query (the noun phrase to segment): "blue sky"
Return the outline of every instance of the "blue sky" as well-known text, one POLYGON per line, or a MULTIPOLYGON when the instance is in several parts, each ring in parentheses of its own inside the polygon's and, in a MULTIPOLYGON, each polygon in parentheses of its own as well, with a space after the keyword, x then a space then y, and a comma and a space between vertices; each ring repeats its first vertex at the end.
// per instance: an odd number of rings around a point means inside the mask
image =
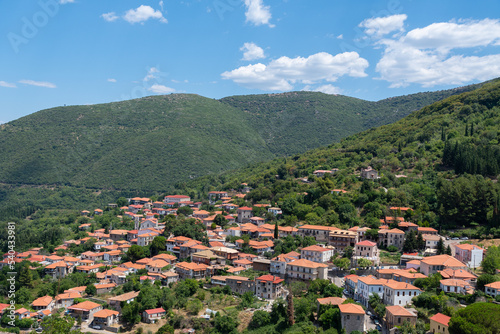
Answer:
POLYGON ((368 0, 205 0, 163 1, 33 0, 33 1, 0 1, 0 122, 7 122, 43 109, 57 106, 111 102, 157 94, 194 93, 213 98, 244 94, 276 93, 295 90, 310 90, 374 100, 418 92, 444 89, 483 81, 500 76, 500 2, 496 0, 467 1, 463 0, 388 0, 384 1, 368 0))

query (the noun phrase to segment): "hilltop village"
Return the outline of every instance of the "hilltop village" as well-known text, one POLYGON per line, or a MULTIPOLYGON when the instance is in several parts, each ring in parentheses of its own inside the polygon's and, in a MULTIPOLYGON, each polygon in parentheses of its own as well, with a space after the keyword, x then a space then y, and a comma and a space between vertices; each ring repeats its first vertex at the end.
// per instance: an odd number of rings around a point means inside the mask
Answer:
MULTIPOLYGON (((7 267, 14 261, 21 269, 22 284, 29 286, 36 274, 46 282, 52 282, 53 289, 46 293, 40 290, 36 299, 16 304, 15 311, 9 303, 0 304, 4 325, 9 323, 8 315, 14 317, 17 327, 43 331, 53 313, 58 312, 76 319, 76 328, 84 332, 122 332, 157 323, 167 332, 203 332, 203 322, 215 319, 215 328, 221 332, 245 328, 238 319, 228 320, 231 315, 220 316, 224 310, 235 306, 249 314, 246 326, 256 328, 272 321, 262 314, 281 312, 288 317, 295 311, 289 302, 295 296, 312 296, 315 305, 308 316, 325 328, 347 333, 395 333, 404 328, 418 328, 435 333, 447 333, 451 313, 446 308, 446 295, 467 299, 475 296, 478 288, 476 271, 481 265, 486 250, 474 244, 441 236, 435 228, 420 226, 405 219, 412 209, 408 207, 388 207, 390 214, 381 220, 379 229, 356 226, 348 229, 299 223, 294 226, 280 226, 275 218, 283 218, 282 209, 269 203, 253 203, 245 199, 251 187, 243 183, 238 191, 211 191, 203 202, 195 202, 187 195, 167 195, 160 201, 138 197, 126 199, 126 205, 110 204, 104 209, 85 210, 81 212, 81 223, 78 227, 80 238, 65 241, 50 253, 40 247, 14 254, 6 253, 0 266, 7 267), (134 227, 129 229, 109 227, 99 228, 98 220, 105 216, 112 216, 134 227), (431 288, 441 292, 434 297, 441 306, 429 306, 429 301, 418 298, 431 288), (77 281, 86 284, 65 289, 60 283, 65 279, 79 274, 77 281), (197 321, 183 321, 174 299, 184 297, 185 315, 197 321), (166 225, 175 223, 180 216, 183 220, 179 226, 167 233, 166 225), (227 329, 218 318, 234 322, 227 329), (175 295, 162 294, 162 290, 175 291, 175 295), (428 308, 428 313, 417 310, 416 306, 428 308), (204 291, 211 294, 208 302, 204 291)), ((485 299, 500 296, 500 282, 481 285, 485 299)), ((370 168, 362 171, 362 179, 378 178, 377 172, 370 168)), ((345 190, 332 188, 329 196, 344 196, 345 190)), ((316 170, 314 176, 321 177, 336 171, 316 170)), ((296 303, 295 318, 299 316, 296 303)))

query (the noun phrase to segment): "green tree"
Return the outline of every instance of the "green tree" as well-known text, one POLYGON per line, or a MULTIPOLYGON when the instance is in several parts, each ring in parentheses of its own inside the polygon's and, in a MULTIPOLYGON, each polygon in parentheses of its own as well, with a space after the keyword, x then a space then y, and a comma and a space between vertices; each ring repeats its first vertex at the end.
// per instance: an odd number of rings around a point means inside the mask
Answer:
POLYGON ((33 286, 33 278, 32 271, 27 267, 29 266, 25 265, 23 266, 22 267, 19 276, 19 280, 20 286, 23 286, 28 288, 32 288, 33 286))
POLYGON ((494 246, 490 246, 487 250, 484 258, 481 264, 482 267, 484 272, 489 274, 492 275, 496 274, 496 270, 500 268, 500 247, 494 246))
POLYGON ((153 256, 158 255, 161 251, 165 251, 166 249, 166 238, 163 236, 156 236, 153 240, 150 245, 150 255, 153 256))
POLYGON ((166 324, 161 327, 160 327, 156 333, 157 334, 174 334, 174 330, 175 331, 173 326, 169 324, 166 324))
POLYGON ((451 317, 449 324, 449 334, 489 334, 500 333, 500 305, 491 303, 479 302, 480 303, 475 303, 457 311, 456 314, 451 317))
POLYGON ((335 266, 336 267, 346 270, 350 268, 351 263, 349 259, 347 258, 337 258, 339 259, 335 259, 333 262, 335 266))
POLYGON ((260 310, 256 310, 253 314, 252 318, 249 324, 249 329, 255 329, 263 327, 269 325, 271 322, 271 316, 268 312, 260 310))
POLYGON ((331 307, 326 310, 318 319, 320 323, 324 330, 326 330, 330 328, 334 328, 338 330, 339 332, 341 329, 341 324, 340 311, 338 307, 331 307))
POLYGON ((192 299, 194 300, 189 300, 186 305, 186 309, 190 314, 194 315, 198 315, 199 311, 200 312, 203 307, 203 306, 202 302, 198 299, 192 299))
POLYGON ((438 241, 437 246, 437 255, 445 254, 446 250, 444 246, 444 242, 442 238, 441 237, 438 241))
POLYGON ((276 220, 275 224, 274 233, 274 239, 277 240, 279 239, 279 234, 278 223, 276 220))
POLYGON ((142 308, 139 302, 135 301, 132 302, 124 305, 122 309, 121 319, 127 323, 132 325, 140 322, 141 320, 141 308, 142 308))
POLYGON ((132 245, 128 250, 126 254, 127 257, 129 261, 135 262, 145 257, 145 253, 143 248, 141 246, 137 245, 132 245))
POLYGON ((231 317, 226 315, 222 316, 219 315, 215 317, 214 321, 214 325, 215 329, 221 333, 236 333, 236 329, 238 325, 238 324, 237 320, 236 320, 231 317))
POLYGON ((69 316, 62 317, 56 314, 52 314, 50 317, 46 317, 42 319, 41 326, 43 329, 43 333, 54 334, 79 333, 82 333, 78 330, 71 330, 75 323, 75 319, 69 316))
POLYGON ((85 292, 86 294, 90 296, 93 296, 97 294, 97 289, 95 285, 94 284, 90 284, 86 287, 85 292))

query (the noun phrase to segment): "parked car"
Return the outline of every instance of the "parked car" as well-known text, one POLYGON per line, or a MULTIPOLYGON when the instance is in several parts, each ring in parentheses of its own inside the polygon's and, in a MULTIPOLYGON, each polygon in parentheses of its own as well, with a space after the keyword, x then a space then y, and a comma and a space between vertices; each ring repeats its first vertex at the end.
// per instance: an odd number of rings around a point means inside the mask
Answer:
POLYGON ((462 237, 462 240, 468 240, 470 238, 466 237, 462 237))
POLYGON ((454 238, 451 239, 453 240, 459 240, 459 238, 458 237, 454 237, 454 238))
POLYGON ((378 324, 377 326, 376 324, 376 328, 378 331, 382 331, 382 328, 380 324, 378 324))
POLYGON ((99 330, 101 329, 101 326, 95 325, 91 327, 94 329, 99 330))

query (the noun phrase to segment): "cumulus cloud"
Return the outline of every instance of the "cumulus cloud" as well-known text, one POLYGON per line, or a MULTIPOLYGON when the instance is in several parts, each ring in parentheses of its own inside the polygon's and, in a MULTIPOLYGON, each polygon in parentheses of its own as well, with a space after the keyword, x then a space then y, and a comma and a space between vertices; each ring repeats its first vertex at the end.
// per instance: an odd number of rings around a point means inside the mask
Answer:
MULTIPOLYGON (((128 10, 121 18, 122 18, 126 21, 132 24, 138 23, 143 24, 150 19, 154 19, 158 20, 162 23, 168 23, 167 19, 165 18, 160 10, 155 10, 150 6, 142 5, 137 8, 128 10)), ((108 22, 114 22, 120 18, 115 12, 111 12, 100 15, 104 20, 108 22)), ((163 4, 164 3, 160 2, 160 7, 161 5, 163 11, 163 4)))
POLYGON ((0 87, 12 88, 16 88, 17 87, 15 83, 11 83, 3 81, 0 81, 0 87))
POLYGON ((270 6, 265 6, 262 0, 245 0, 246 11, 245 14, 246 18, 246 22, 249 22, 257 26, 262 25, 268 25, 270 28, 276 26, 269 22, 272 16, 270 10, 270 6))
POLYGON ((73 3, 76 1, 74 0, 60 0, 59 3, 62 4, 73 3))
POLYGON ((27 85, 35 86, 39 87, 50 88, 56 88, 56 85, 52 83, 48 82, 44 82, 31 80, 19 80, 19 83, 27 85))
POLYGON ((116 14, 115 12, 108 12, 110 13, 105 13, 101 15, 101 16, 104 20, 108 22, 112 22, 118 19, 119 18, 116 14))
POLYGON ((244 60, 249 61, 258 59, 265 58, 264 51, 264 50, 255 44, 253 43, 244 43, 244 45, 239 50, 244 52, 242 60, 244 60))
POLYGON ((117 80, 113 78, 110 78, 106 80, 109 82, 116 83, 117 81, 117 80))
POLYGON ((483 81, 500 76, 500 54, 494 54, 478 56, 471 54, 471 48, 483 47, 500 45, 500 20, 485 19, 480 21, 471 21, 434 23, 423 28, 414 29, 397 39, 384 39, 377 42, 385 48, 383 55, 376 67, 376 71, 380 74, 380 78, 391 83, 390 87, 403 87, 412 84, 419 84, 426 88, 438 85, 460 85, 476 80, 483 81))
POLYGON ((366 76, 365 70, 368 66, 368 61, 355 52, 345 52, 334 56, 328 53, 322 52, 310 56, 306 58, 302 57, 290 58, 284 56, 272 61, 267 65, 260 63, 240 67, 231 71, 227 71, 221 74, 222 78, 230 80, 245 87, 266 90, 274 90, 283 91, 293 89, 295 83, 312 84, 324 81, 331 82, 335 81, 340 77, 345 75, 353 77, 362 77, 366 76))
POLYGON ((143 81, 148 81, 158 79, 160 71, 159 69, 155 67, 151 67, 148 71, 147 75, 144 77, 143 81))
POLYGON ((162 12, 159 10, 155 10, 151 7, 146 5, 142 5, 135 9, 131 9, 126 12, 123 18, 128 22, 132 24, 137 23, 142 23, 150 19, 157 19, 164 24, 168 22, 163 16, 162 12))
POLYGON ((302 90, 305 91, 310 91, 321 92, 327 94, 333 95, 337 95, 342 93, 342 90, 338 87, 334 86, 330 84, 326 84, 315 88, 312 88, 312 87, 308 85, 303 88, 302 90))
POLYGON ((407 14, 399 14, 383 17, 379 17, 367 19, 360 23, 358 27, 365 28, 365 33, 370 36, 377 38, 381 37, 395 31, 404 32, 404 22, 407 18, 407 14))
POLYGON ((148 90, 156 94, 168 94, 173 93, 176 91, 175 89, 158 84, 155 84, 151 86, 148 90))

